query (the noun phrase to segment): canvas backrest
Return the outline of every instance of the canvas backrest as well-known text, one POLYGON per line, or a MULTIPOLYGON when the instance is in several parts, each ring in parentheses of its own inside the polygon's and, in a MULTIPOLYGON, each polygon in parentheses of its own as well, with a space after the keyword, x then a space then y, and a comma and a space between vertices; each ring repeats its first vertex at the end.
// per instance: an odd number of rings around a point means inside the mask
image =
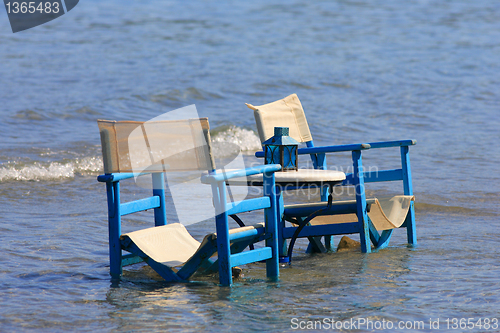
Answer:
POLYGON ((143 122, 135 121, 120 121, 98 120, 98 124, 100 132, 105 173, 133 172, 133 173, 201 170, 211 171, 215 169, 210 143, 209 123, 207 118, 199 119, 175 120, 163 120, 143 122))
POLYGON ((304 143, 312 140, 312 136, 310 132, 303 108, 296 94, 292 94, 280 100, 259 106, 255 106, 247 103, 246 104, 250 109, 254 110, 254 114, 260 139, 262 143, 274 135, 274 127, 289 127, 290 136, 299 142, 304 143))

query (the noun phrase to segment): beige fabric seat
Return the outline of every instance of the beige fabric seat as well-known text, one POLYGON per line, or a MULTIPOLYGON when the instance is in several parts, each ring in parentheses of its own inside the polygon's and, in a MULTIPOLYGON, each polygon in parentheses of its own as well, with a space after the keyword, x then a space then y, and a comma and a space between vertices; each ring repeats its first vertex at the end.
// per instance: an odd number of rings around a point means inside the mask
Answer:
MULTIPOLYGON (((206 235, 201 243, 193 238, 182 224, 178 223, 173 223, 162 226, 148 228, 120 235, 120 240, 123 242, 131 241, 144 252, 147 256, 160 263, 170 267, 177 267, 182 265, 195 255, 197 251, 203 247, 207 242, 216 240, 217 234, 213 233, 206 235)), ((248 226, 229 230, 229 235, 233 234, 259 228, 264 228, 264 223, 259 223, 253 226, 248 226)))
MULTIPOLYGON (((368 207, 368 215, 377 231, 388 230, 401 227, 403 224, 409 211, 411 202, 414 201, 414 196, 399 195, 394 197, 377 199, 378 198, 372 198, 366 199, 368 207)), ((318 216, 311 221, 311 225, 333 224, 357 222, 358 219, 356 214, 340 214, 338 215, 330 215, 318 216)), ((312 203, 305 204, 287 205, 286 208, 298 208, 302 206, 318 210, 327 206, 327 202, 321 202, 319 203, 312 203)), ((331 205, 342 205, 348 203, 355 204, 355 200, 351 200, 345 201, 333 201, 331 205)))

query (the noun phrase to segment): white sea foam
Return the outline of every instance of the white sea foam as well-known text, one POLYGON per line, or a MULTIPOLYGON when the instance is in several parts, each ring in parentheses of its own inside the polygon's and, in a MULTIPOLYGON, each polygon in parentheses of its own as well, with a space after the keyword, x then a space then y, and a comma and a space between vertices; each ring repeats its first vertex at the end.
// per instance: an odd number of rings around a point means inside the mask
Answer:
POLYGON ((82 158, 78 158, 72 161, 66 162, 53 161, 45 163, 35 162, 31 164, 27 163, 9 163, 6 165, 0 167, 0 181, 16 180, 17 181, 34 181, 53 180, 69 178, 73 178, 77 174, 85 175, 94 174, 100 172, 103 167, 101 158, 96 157, 86 157, 82 158))
POLYGON ((101 173, 103 170, 103 164, 102 159, 103 158, 94 156, 92 157, 86 157, 79 159, 77 159, 74 163, 75 171, 80 174, 85 175, 90 174, 101 173))
POLYGON ((218 157, 226 157, 238 153, 238 149, 244 152, 247 151, 256 151, 261 149, 261 144, 257 135, 251 130, 246 129, 234 126, 230 126, 230 127, 213 135, 212 140, 214 154, 218 157))

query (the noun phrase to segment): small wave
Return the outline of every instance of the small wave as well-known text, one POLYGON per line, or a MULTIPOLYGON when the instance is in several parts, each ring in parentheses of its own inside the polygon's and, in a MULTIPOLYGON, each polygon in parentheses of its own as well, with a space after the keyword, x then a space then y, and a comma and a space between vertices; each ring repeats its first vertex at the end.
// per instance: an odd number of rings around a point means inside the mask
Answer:
POLYGON ((237 146, 242 151, 254 151, 261 150, 262 148, 260 140, 254 131, 234 126, 224 126, 216 128, 212 132, 212 137, 213 149, 216 156, 226 156, 234 154, 234 147, 237 146))
POLYGON ((485 216, 496 215, 491 212, 479 209, 474 209, 465 207, 455 206, 449 206, 416 202, 415 205, 415 209, 416 213, 441 213, 453 215, 460 215, 481 216, 485 216))
POLYGON ((38 162, 35 162, 31 164, 21 163, 12 163, 5 166, 0 166, 0 181, 7 181, 11 180, 18 181, 40 181, 73 178, 78 174, 83 175, 91 175, 100 172, 103 168, 102 160, 97 157, 85 157, 83 158, 77 158, 76 160, 67 162, 60 162, 54 161, 46 164, 38 162))
POLYGON ((27 110, 22 110, 17 112, 14 116, 14 118, 30 120, 36 120, 38 121, 50 119, 47 116, 40 112, 34 111, 35 110, 25 109, 27 110))
POLYGON ((172 102, 181 102, 191 100, 196 100, 219 99, 223 97, 215 93, 193 87, 189 87, 186 89, 174 89, 163 92, 147 95, 133 95, 134 98, 145 101, 149 101, 160 104, 171 105, 172 102))

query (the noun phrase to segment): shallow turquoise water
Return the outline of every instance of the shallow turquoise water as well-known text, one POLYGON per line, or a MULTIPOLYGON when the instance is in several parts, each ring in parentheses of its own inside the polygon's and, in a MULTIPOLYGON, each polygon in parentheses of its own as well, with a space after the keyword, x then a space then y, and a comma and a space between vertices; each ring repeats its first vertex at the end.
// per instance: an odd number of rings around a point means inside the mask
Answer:
MULTIPOLYGON (((458 331, 446 326, 446 318, 498 318, 499 300, 499 180, 499 113, 500 5, 494 1, 383 1, 323 1, 287 4, 261 1, 227 4, 192 1, 187 4, 155 0, 144 3, 87 0, 60 19, 27 31, 12 35, 5 12, 0 11, 0 111, 2 116, 0 150, 0 251, 0 331, 33 331, 295 331, 293 321, 370 319, 397 322, 424 322, 426 326, 408 331, 431 331, 429 319, 440 319, 440 331, 458 331), (299 243, 293 267, 283 267, 279 283, 265 282, 262 264, 249 265, 233 288, 220 288, 214 276, 197 278, 197 282, 171 285, 157 280, 143 267, 127 270, 121 282, 114 285, 109 279, 105 190, 95 179, 102 167, 96 118, 146 120, 182 106, 196 104, 200 116, 209 116, 214 137, 244 145, 248 164, 258 161, 251 156, 256 148, 253 114, 243 103, 259 105, 297 92, 306 112, 316 145, 416 138, 418 145, 410 149, 416 198, 418 247, 406 248, 404 229, 396 233, 388 249, 368 255, 352 252, 310 256, 303 253, 306 243, 299 243)), ((364 153, 364 165, 383 168, 397 168, 398 151, 388 149, 364 153)), ((210 221, 188 227, 198 240, 214 228, 210 221)), ((397 193, 399 184, 368 187, 369 195, 397 193)), ((329 165, 348 168, 349 155, 331 155, 329 165)), ((128 229, 145 227, 146 215, 127 222, 128 229)), ((496 331, 476 326, 468 331, 496 331)), ((260 215, 249 215, 246 220, 259 220, 260 215)), ((133 188, 125 195, 134 196, 133 188)))

